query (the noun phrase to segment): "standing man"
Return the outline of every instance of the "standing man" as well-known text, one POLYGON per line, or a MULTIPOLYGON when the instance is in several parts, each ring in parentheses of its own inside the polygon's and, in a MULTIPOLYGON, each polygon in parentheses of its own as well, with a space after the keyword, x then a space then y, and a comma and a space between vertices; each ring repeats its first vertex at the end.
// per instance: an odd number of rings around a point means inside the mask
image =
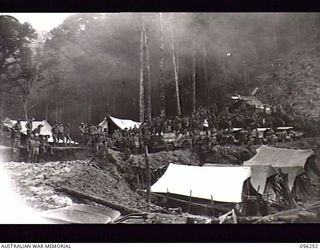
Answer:
POLYGON ((17 122, 13 127, 11 137, 12 135, 12 142, 13 152, 15 160, 19 161, 20 160, 20 156, 21 140, 21 133, 22 129, 21 122, 20 120, 17 120, 17 122))
POLYGON ((66 147, 68 144, 68 142, 71 146, 70 128, 70 123, 69 123, 65 125, 64 128, 64 132, 66 147))
POLYGON ((21 133, 22 129, 21 120, 17 120, 16 124, 13 126, 13 128, 15 131, 16 132, 21 133))
POLYGON ((36 126, 38 127, 36 128, 31 132, 33 133, 38 136, 39 136, 41 132, 41 128, 44 126, 40 124, 41 125, 36 126))
POLYGON ((55 145, 57 141, 57 124, 55 124, 52 128, 51 132, 52 134, 53 141, 53 145, 55 145))
POLYGON ((33 157, 32 161, 36 163, 40 162, 39 161, 40 147, 40 142, 38 134, 37 136, 36 134, 33 142, 33 148, 32 146, 33 150, 32 155, 33 156, 32 159, 33 157))
POLYGON ((58 136, 58 141, 60 141, 60 138, 64 144, 65 142, 64 131, 64 127, 62 123, 61 122, 58 126, 58 134, 57 138, 58 136))
POLYGON ((34 119, 29 118, 29 119, 26 124, 25 126, 27 130, 26 133, 27 131, 27 135, 30 135, 33 129, 33 128, 32 124, 34 119))

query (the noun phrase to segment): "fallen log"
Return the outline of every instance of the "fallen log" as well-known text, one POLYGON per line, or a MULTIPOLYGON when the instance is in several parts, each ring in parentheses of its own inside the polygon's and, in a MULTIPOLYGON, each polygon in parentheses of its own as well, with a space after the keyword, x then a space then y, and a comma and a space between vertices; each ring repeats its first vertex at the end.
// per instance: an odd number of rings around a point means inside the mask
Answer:
POLYGON ((262 217, 260 219, 253 223, 254 224, 262 223, 266 223, 272 221, 274 221, 278 219, 278 217, 291 216, 297 215, 299 213, 300 209, 290 209, 288 210, 287 210, 272 214, 262 217))
POLYGON ((141 213, 141 211, 136 209, 129 208, 124 206, 112 203, 103 199, 102 198, 80 192, 76 190, 71 189, 66 187, 60 187, 55 189, 57 190, 57 191, 66 193, 76 198, 84 199, 93 201, 119 211, 122 214, 141 213))
POLYGON ((298 213, 298 217, 296 221, 294 222, 301 223, 318 223, 319 220, 317 214, 313 212, 305 211, 301 211, 298 213))
POLYGON ((254 224, 270 222, 270 221, 283 220, 290 223, 291 222, 305 221, 312 222, 317 220, 317 215, 312 211, 316 211, 320 208, 320 204, 319 202, 315 202, 315 203, 307 205, 303 207, 299 208, 291 209, 268 215, 260 218, 260 219, 253 223, 254 224))

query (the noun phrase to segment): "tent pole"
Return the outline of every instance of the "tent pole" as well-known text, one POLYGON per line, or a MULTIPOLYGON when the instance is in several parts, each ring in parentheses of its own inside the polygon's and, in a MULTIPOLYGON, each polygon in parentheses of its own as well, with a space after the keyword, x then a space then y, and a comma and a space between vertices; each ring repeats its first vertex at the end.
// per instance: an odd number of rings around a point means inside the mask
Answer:
POLYGON ((139 175, 138 174, 136 175, 138 188, 139 190, 141 186, 140 185, 139 175))
POLYGON ((212 213, 212 217, 213 216, 215 215, 215 211, 214 204, 213 197, 211 194, 211 203, 212 211, 211 209, 212 213))
POLYGON ((148 207, 148 211, 150 211, 151 192, 151 176, 149 163, 148 156, 148 147, 149 146, 145 145, 145 158, 147 174, 147 197, 148 207))
POLYGON ((169 191, 167 187, 166 200, 167 210, 169 207, 169 191))
POLYGON ((188 205, 188 213, 190 213, 191 207, 191 200, 192 194, 192 190, 190 190, 190 193, 188 205))

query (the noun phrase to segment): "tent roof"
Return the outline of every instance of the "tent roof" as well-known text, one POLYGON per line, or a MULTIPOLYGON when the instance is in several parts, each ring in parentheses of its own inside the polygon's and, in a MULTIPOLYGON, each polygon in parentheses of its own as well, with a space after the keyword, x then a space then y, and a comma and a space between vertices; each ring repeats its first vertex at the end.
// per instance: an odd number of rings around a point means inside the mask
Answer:
POLYGON ((292 149, 280 148, 271 147, 263 145, 257 149, 257 153, 254 157, 249 160, 244 162, 243 165, 252 166, 252 165, 261 166, 270 165, 275 168, 284 167, 305 167, 306 162, 308 158, 314 155, 314 151, 309 149, 310 150, 296 150, 292 149))
MULTIPOLYGON (((277 174, 276 170, 270 166, 250 166, 251 170, 251 174, 250 181, 255 190, 261 194, 264 194, 265 187, 267 182, 267 179, 272 176, 277 174)), ((205 166, 218 167, 245 167, 242 165, 237 165, 221 164, 217 164, 207 163, 203 165, 205 166)))
MULTIPOLYGON (((109 117, 110 121, 111 121, 118 127, 123 130, 124 130, 125 128, 130 129, 134 128, 135 125, 138 129, 141 123, 140 122, 136 122, 132 120, 126 119, 122 119, 110 116, 109 117)), ((98 125, 102 127, 106 126, 107 120, 105 119, 98 125)))
POLYGON ((190 192, 191 191, 191 196, 204 199, 211 199, 212 195, 213 200, 223 202, 242 202, 242 190, 244 181, 250 177, 251 173, 250 167, 244 167, 244 166, 235 168, 233 167, 203 167, 173 164, 171 163, 164 174, 151 188, 152 192, 164 193, 168 192, 186 196, 190 196, 190 192))
MULTIPOLYGON (((41 135, 50 135, 51 137, 51 132, 52 126, 45 120, 41 121, 33 121, 32 124, 33 129, 35 129, 39 125, 43 125, 43 127, 41 129, 41 135)), ((17 120, 12 120, 8 118, 6 118, 4 122, 5 125, 9 127, 13 127, 16 124, 17 120)), ((21 132, 25 134, 26 134, 27 129, 26 126, 27 121, 21 121, 22 130, 21 132)))
POLYGON ((257 97, 252 95, 250 96, 244 96, 239 95, 235 96, 231 96, 231 99, 236 100, 242 100, 247 102, 248 104, 253 105, 257 107, 263 108, 264 106, 264 105, 261 101, 257 99, 257 97))
POLYGON ((292 126, 288 126, 286 127, 277 127, 277 130, 284 130, 293 129, 293 127, 292 126))
POLYGON ((259 100, 258 100, 256 96, 243 96, 243 99, 249 103, 247 104, 253 105, 257 107, 264 107, 264 104, 259 100))

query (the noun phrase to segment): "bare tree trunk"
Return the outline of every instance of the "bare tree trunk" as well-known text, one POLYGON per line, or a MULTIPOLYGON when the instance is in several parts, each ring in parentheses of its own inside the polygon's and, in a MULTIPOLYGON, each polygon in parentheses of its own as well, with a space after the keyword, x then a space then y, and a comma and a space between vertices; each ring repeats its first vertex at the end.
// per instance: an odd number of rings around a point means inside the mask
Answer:
POLYGON ((23 110, 24 112, 25 120, 28 121, 28 115, 27 102, 27 98, 26 97, 22 97, 23 110))
POLYGON ((59 109, 59 122, 62 122, 62 115, 63 111, 62 113, 63 109, 62 111, 62 106, 60 102, 59 109))
POLYGON ((245 60, 243 60, 243 66, 244 80, 244 88, 246 89, 248 81, 247 80, 247 61, 245 60))
POLYGON ((91 98, 89 98, 88 101, 88 123, 91 124, 91 98))
POLYGON ((116 114, 117 109, 116 108, 116 94, 114 94, 112 98, 112 106, 113 114, 116 114))
POLYGON ((193 48, 192 57, 193 57, 192 74, 192 111, 195 112, 196 108, 196 34, 194 31, 193 48))
POLYGON ((58 104, 56 104, 56 108, 55 112, 56 110, 55 114, 56 112, 55 117, 56 123, 58 123, 59 119, 59 112, 58 114, 59 110, 58 104))
POLYGON ((273 41, 276 54, 279 54, 278 37, 277 36, 277 24, 276 26, 277 19, 273 19, 275 20, 272 23, 272 39, 273 41))
POLYGON ((172 45, 171 43, 172 49, 172 54, 174 70, 175 83, 176 95, 177 111, 177 115, 181 117, 181 110, 180 101, 179 84, 179 80, 178 67, 176 55, 176 47, 175 43, 176 43, 174 27, 172 25, 172 45))
POLYGON ((45 116, 45 120, 48 120, 48 103, 46 103, 45 116))
POLYGON ((141 19, 141 29, 140 48, 140 73, 139 92, 139 112, 140 122, 144 122, 144 112, 145 108, 144 99, 144 52, 143 54, 144 46, 144 34, 143 29, 144 23, 143 25, 143 20, 141 19))
POLYGON ((203 56, 204 72, 204 76, 206 84, 207 90, 206 101, 209 108, 210 105, 210 84, 208 72, 207 50, 205 46, 203 48, 203 56))
POLYGON ((166 116, 165 107, 165 98, 164 79, 164 39, 162 17, 162 13, 159 13, 160 29, 160 108, 161 116, 166 116))
POLYGON ((0 98, 0 121, 4 120, 3 119, 3 114, 4 100, 3 94, 1 91, 0 98))
POLYGON ((146 99, 147 103, 146 110, 147 111, 146 113, 148 121, 151 121, 152 115, 151 95, 151 79, 150 72, 151 74, 150 65, 150 58, 148 44, 148 40, 146 31, 144 26, 143 25, 144 33, 144 41, 145 47, 146 65, 146 69, 147 79, 145 83, 146 93, 146 99))

